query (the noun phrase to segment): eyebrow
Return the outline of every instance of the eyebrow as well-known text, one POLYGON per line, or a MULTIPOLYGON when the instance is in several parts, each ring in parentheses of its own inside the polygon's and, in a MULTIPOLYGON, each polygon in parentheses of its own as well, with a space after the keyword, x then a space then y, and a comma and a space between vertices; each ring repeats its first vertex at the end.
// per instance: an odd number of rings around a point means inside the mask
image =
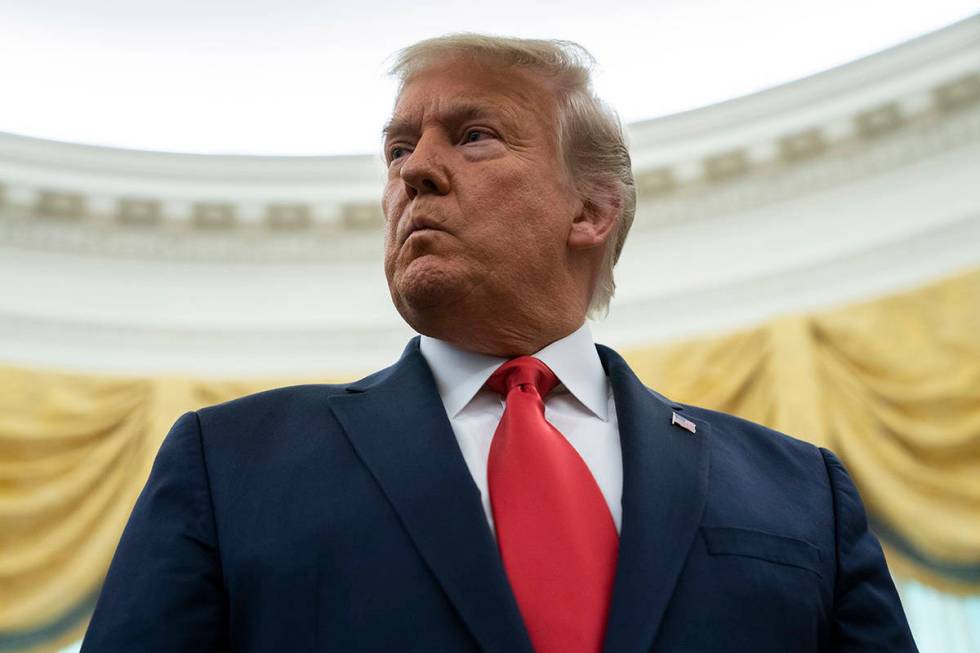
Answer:
MULTIPOLYGON (((452 101, 444 107, 440 107, 436 113, 436 121, 441 124, 455 125, 472 120, 483 119, 489 119, 500 123, 506 131, 514 131, 516 127, 511 111, 501 105, 493 103, 475 103, 463 101, 452 101)), ((419 122, 418 118, 402 115, 397 115, 392 117, 382 130, 382 140, 386 141, 394 137, 417 134, 419 130, 419 122)))

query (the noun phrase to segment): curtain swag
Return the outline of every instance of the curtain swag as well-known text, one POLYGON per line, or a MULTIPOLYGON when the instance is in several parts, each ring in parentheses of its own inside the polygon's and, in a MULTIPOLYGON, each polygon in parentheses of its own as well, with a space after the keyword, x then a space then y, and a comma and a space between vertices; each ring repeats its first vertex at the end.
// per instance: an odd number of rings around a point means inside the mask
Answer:
MULTIPOLYGON (((743 331, 626 350, 624 355, 644 382, 673 399, 733 413, 836 451, 856 481, 893 570, 944 591, 980 592, 980 270, 973 270, 917 290, 842 308, 779 318, 743 331)), ((0 651, 51 651, 80 637, 119 537, 164 435, 180 413, 264 389, 311 379, 220 381, 176 377, 130 378, 0 367, 0 651)))

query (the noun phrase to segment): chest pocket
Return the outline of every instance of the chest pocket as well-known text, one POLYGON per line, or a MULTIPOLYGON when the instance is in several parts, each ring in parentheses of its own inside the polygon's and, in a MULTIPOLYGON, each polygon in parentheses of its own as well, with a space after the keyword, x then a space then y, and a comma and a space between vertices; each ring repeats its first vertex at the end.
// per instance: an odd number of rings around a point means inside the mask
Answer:
POLYGON ((815 546, 803 540, 747 529, 727 527, 701 527, 701 532, 704 538, 708 553, 715 556, 739 556, 753 558, 807 570, 820 577, 820 550, 815 546))

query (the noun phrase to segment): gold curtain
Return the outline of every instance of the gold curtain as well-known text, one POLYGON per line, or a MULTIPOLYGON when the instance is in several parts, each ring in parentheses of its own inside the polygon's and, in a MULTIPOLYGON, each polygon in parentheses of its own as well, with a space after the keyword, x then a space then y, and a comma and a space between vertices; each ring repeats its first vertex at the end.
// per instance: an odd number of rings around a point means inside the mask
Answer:
POLYGON ((171 377, 143 379, 0 368, 0 651, 52 651, 80 638, 128 515, 148 475, 160 443, 174 421, 187 410, 301 380, 210 381, 171 377))
MULTIPOLYGON (((861 491, 894 570, 946 590, 980 592, 980 269, 914 291, 839 309, 776 319, 757 327, 734 333, 623 351, 644 382, 677 400, 731 412, 835 450, 847 465, 861 491)), ((181 412, 259 390, 304 380, 218 381, 171 377, 127 378, 0 368, 0 651, 50 651, 79 637, 122 529, 165 432, 181 412)))
POLYGON ((623 352, 644 382, 674 399, 733 413, 835 451, 844 461, 859 488, 894 570, 943 590, 964 593, 980 593, 980 269, 914 291, 844 308, 781 318, 738 333, 623 352))

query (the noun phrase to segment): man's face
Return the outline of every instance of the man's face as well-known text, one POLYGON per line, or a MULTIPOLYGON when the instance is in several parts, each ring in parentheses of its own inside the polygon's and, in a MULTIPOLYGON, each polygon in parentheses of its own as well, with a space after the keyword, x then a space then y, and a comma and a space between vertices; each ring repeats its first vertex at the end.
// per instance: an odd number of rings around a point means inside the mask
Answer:
POLYGON ((410 79, 399 98, 385 137, 385 154, 389 169, 382 205, 386 217, 385 270, 394 303, 405 319, 418 329, 419 316, 443 310, 471 310, 475 303, 490 310, 525 309, 519 305, 548 296, 550 288, 567 282, 567 242, 572 220, 582 206, 567 181, 557 149, 555 95, 547 81, 528 72, 514 69, 497 70, 469 63, 453 63, 430 68, 410 79))

